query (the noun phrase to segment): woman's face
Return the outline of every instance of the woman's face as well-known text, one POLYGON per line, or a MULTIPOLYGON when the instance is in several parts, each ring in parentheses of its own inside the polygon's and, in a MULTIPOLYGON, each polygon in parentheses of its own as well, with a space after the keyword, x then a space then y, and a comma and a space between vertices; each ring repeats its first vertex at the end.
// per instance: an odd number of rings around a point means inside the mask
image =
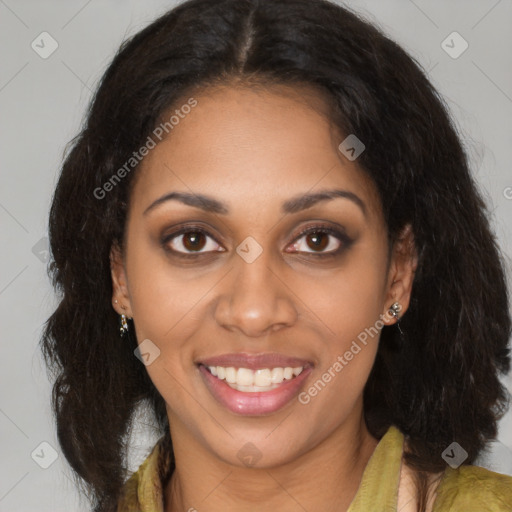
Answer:
POLYGON ((165 400, 173 436, 180 436, 230 464, 242 465, 247 455, 262 459, 257 464, 266 467, 296 459, 349 423, 360 425, 362 410, 362 393, 376 355, 380 326, 394 322, 386 312, 395 300, 401 301, 404 313, 409 300, 410 272, 394 252, 388 261, 387 232, 374 186, 356 164, 341 154, 338 145, 343 141, 320 111, 327 107, 314 95, 284 87, 256 91, 240 87, 224 87, 193 96, 197 104, 181 117, 168 136, 146 155, 141 164, 130 201, 124 262, 113 249, 114 298, 118 312, 133 317, 136 334, 149 376, 165 400), (186 195, 167 198, 170 193, 186 195))

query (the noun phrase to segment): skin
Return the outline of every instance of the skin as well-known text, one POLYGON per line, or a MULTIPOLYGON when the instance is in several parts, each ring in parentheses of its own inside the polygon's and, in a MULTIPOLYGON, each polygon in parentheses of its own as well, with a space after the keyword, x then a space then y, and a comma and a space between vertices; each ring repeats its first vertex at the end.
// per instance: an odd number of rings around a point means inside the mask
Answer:
MULTIPOLYGON (((231 412, 216 401, 204 383, 195 361, 228 352, 276 352, 312 361, 315 367, 302 388, 307 389, 345 353, 363 330, 374 325, 383 314, 386 325, 396 322, 387 312, 396 300, 402 305, 401 315, 408 309, 416 258, 411 230, 407 228, 389 253, 386 228, 375 186, 359 168, 341 154, 337 147, 344 138, 326 118, 327 106, 312 90, 277 86, 256 89, 233 84, 196 93, 197 106, 142 161, 130 200, 123 253, 114 245, 111 253, 114 309, 133 318, 137 340, 151 339, 161 354, 145 369, 166 402, 177 467, 165 491, 166 512, 195 509, 208 511, 299 510, 345 511, 354 497, 366 465, 377 443, 363 421, 362 394, 379 346, 377 335, 305 406, 295 399, 275 413, 249 418, 231 412), (185 224, 202 225, 210 234, 200 242, 197 260, 183 260, 165 251, 159 240, 185 224), (320 202, 298 213, 281 214, 281 203, 295 196, 334 188, 348 190, 363 200, 366 212, 348 198, 320 202), (167 201, 144 215, 143 211, 157 199, 173 190, 211 195, 228 206, 229 214, 212 214, 176 201, 167 201), (300 229, 317 221, 345 230, 353 242, 348 245, 329 234, 319 253, 344 248, 338 256, 329 259, 315 256, 314 234, 299 236, 300 229), (238 245, 250 235, 264 250, 256 260, 249 264, 235 252, 238 245), (254 443, 262 457, 253 467, 246 467, 236 455, 247 442, 254 443)), ((189 237, 177 236, 165 246, 183 252, 194 252, 189 237)))

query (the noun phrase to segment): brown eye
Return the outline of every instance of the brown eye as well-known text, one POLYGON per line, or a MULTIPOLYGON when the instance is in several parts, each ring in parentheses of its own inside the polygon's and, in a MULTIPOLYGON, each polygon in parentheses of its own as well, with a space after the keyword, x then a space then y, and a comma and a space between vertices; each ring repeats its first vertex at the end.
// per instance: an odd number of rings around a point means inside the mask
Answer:
POLYGON ((197 232, 189 232, 184 234, 182 240, 182 244, 187 250, 194 251, 200 250, 204 247, 205 243, 206 237, 203 233, 197 232))
POLYGON ((322 232, 314 232, 306 235, 307 245, 315 251, 322 251, 328 246, 329 242, 329 234, 322 232))
POLYGON ((292 251, 287 250, 287 252, 296 252, 318 257, 331 257, 340 254, 351 246, 354 241, 346 233, 333 228, 328 225, 319 224, 310 226, 301 231, 299 235, 295 238, 295 242, 291 245, 292 251))
POLYGON ((180 230, 167 236, 162 240, 162 244, 166 250, 179 256, 198 255, 204 254, 210 252, 218 252, 222 250, 218 244, 209 233, 199 228, 189 227, 180 230))

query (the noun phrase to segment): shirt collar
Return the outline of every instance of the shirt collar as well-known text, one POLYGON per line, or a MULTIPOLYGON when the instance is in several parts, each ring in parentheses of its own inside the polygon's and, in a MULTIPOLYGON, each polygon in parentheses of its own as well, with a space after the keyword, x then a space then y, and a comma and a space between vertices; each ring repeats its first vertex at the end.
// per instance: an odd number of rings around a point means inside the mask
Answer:
MULTIPOLYGON (((379 502, 379 508, 383 510, 396 510, 398 489, 404 438, 402 432, 392 424, 377 445, 366 466, 358 489, 347 512, 365 512, 372 509, 375 503, 379 502)), ((170 457, 170 443, 167 436, 163 436, 157 443, 150 454, 133 476, 136 482, 136 498, 141 512, 164 512, 164 488, 172 473, 174 467, 170 457)), ((134 508, 128 509, 124 508, 128 512, 135 512, 134 508)))

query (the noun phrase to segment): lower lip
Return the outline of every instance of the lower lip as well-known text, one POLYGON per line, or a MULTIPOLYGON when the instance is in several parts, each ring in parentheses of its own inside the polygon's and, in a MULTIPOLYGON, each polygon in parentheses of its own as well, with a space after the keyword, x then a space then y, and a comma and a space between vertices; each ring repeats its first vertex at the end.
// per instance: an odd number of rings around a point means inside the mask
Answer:
POLYGON ((224 381, 212 375, 204 365, 199 365, 199 369, 205 381, 208 388, 215 399, 234 413, 245 415, 258 415, 269 414, 279 410, 294 398, 298 393, 303 382, 311 372, 312 366, 306 366, 299 375, 290 380, 284 380, 282 384, 277 388, 268 391, 256 392, 242 392, 232 388, 224 381))

